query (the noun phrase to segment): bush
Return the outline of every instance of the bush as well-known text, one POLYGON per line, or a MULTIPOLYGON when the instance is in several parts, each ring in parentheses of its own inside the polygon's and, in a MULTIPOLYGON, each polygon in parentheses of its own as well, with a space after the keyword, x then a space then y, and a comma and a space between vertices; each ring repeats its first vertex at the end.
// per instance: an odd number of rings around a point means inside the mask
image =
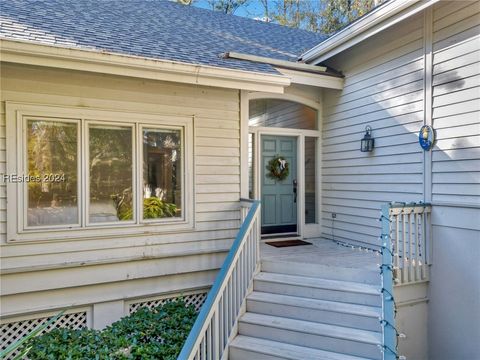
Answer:
POLYGON ((27 356, 32 360, 43 359, 96 359, 100 360, 115 359, 159 359, 172 360, 176 359, 193 325, 197 314, 193 305, 187 306, 183 300, 176 300, 151 310, 147 308, 141 308, 134 313, 114 323, 101 331, 86 328, 78 330, 66 329, 55 329, 43 335, 33 338, 27 343, 26 347, 33 346, 27 356))
MULTIPOLYGON (((175 217, 177 210, 177 206, 174 204, 165 202, 155 197, 151 197, 143 200, 143 219, 154 219, 168 217, 175 217)), ((129 220, 133 219, 133 212, 131 204, 129 205, 123 204, 117 208, 117 217, 121 220, 129 220)))

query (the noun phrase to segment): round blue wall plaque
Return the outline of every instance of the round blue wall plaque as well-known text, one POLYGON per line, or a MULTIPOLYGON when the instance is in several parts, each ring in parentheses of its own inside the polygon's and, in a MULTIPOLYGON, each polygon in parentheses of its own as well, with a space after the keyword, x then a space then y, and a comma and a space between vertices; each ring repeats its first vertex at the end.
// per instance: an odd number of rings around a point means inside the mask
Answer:
POLYGON ((419 143, 423 150, 427 151, 431 149, 434 143, 435 139, 435 132, 433 128, 432 127, 428 125, 423 125, 425 126, 422 126, 419 132, 419 143))

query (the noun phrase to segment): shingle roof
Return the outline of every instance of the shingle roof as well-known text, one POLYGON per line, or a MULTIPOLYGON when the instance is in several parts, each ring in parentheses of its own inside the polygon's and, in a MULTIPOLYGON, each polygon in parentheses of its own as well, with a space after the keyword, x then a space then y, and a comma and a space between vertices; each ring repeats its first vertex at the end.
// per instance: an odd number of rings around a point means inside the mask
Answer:
POLYGON ((221 53, 233 51, 279 59, 294 61, 301 53, 322 41, 324 37, 318 34, 254 20, 179 4, 164 0, 50 0, 38 1, 16 0, 0 0, 0 38, 29 41, 43 44, 139 56, 149 58, 172 60, 189 63, 269 73, 276 72, 271 66, 247 61, 220 58, 221 53))

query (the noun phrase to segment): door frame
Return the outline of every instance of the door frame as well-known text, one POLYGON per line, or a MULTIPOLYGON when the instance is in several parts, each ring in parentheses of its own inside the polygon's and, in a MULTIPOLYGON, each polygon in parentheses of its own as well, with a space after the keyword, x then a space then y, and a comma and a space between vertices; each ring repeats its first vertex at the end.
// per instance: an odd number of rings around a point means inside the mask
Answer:
POLYGON ((241 103, 241 190, 242 197, 248 197, 249 180, 248 175, 248 143, 249 135, 252 134, 254 139, 254 150, 253 159, 254 163, 253 174, 253 198, 259 199, 261 188, 261 177, 260 160, 261 154, 260 137, 263 135, 284 136, 297 137, 297 179, 298 183, 297 204, 297 232, 300 238, 317 237, 321 237, 321 147, 322 117, 321 104, 313 101, 296 95, 288 94, 250 93, 242 90, 241 103), (274 99, 291 101, 308 106, 317 110, 317 118, 318 130, 308 130, 284 128, 266 127, 248 127, 249 115, 249 101, 257 99, 274 99), (315 190, 317 195, 316 204, 316 224, 305 224, 305 189, 304 185, 305 181, 305 137, 313 137, 317 138, 316 149, 316 186, 315 190))

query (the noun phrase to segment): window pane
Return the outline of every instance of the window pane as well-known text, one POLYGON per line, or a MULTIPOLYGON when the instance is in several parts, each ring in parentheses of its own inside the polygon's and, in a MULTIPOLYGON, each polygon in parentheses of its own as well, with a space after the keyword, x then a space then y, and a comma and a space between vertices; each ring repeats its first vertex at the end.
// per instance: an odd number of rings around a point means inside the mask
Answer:
POLYGON ((249 104, 249 126, 254 127, 269 127, 317 130, 317 111, 314 109, 302 104, 290 101, 271 99, 261 99, 257 100, 251 100, 249 104))
POLYGON ((181 147, 182 135, 180 130, 147 129, 143 129, 143 199, 143 219, 151 219, 182 216, 182 176, 181 147))
POLYGON ((28 175, 38 178, 34 181, 28 182, 27 187, 28 197, 27 226, 58 225, 67 225, 78 224, 77 179, 77 163, 78 159, 77 148, 78 141, 77 124, 57 121, 28 120, 27 125, 27 159, 28 175))
POLYGON ((254 138, 253 134, 249 134, 248 141, 248 165, 249 187, 249 199, 253 199, 254 197, 254 159, 255 147, 254 138))
POLYGON ((307 224, 316 223, 316 164, 316 138, 306 137, 305 140, 305 223, 307 224))
POLYGON ((132 170, 132 128, 126 127, 89 125, 89 158, 90 192, 89 221, 92 223, 97 223, 117 221, 127 221, 133 219, 132 170))

